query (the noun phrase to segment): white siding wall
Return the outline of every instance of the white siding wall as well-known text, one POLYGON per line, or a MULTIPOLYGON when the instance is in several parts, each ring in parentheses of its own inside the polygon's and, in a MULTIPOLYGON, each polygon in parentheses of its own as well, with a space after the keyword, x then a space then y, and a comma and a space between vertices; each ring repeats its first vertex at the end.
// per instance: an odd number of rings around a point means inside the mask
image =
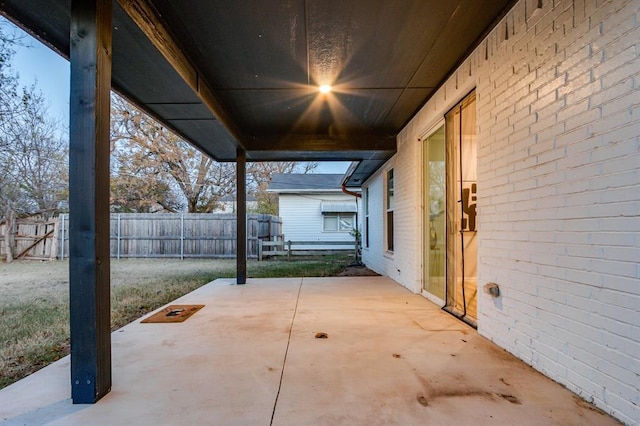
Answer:
POLYGON ((369 247, 363 247, 362 254, 363 263, 369 268, 380 274, 388 275, 386 268, 386 263, 384 256, 384 240, 383 219, 384 215, 383 204, 383 186, 382 179, 376 179, 371 181, 369 188, 369 247))
MULTIPOLYGON (((502 295, 497 301, 479 292, 479 332, 627 424, 640 424, 640 2, 631 0, 602 1, 588 0, 543 0, 539 10, 535 0, 520 1, 398 136, 398 153, 391 161, 395 164, 398 236, 396 254, 390 258, 374 247, 365 252, 364 261, 416 292, 420 278, 421 251, 420 232, 408 232, 420 223, 421 194, 420 189, 421 148, 418 139, 470 90, 476 87, 478 120, 478 150, 479 287, 488 282, 499 283, 502 295)), ((382 199, 383 169, 366 184, 382 199)), ((369 240, 382 247, 382 215, 369 240)))
MULTIPOLYGON (((332 201, 350 203, 355 203, 355 197, 344 194, 315 193, 311 194, 279 194, 279 215, 283 221, 282 227, 285 240, 298 241, 353 241, 354 237, 347 232, 323 232, 323 219, 321 209, 321 205, 322 201, 332 201)), ((314 246, 309 249, 335 249, 341 246, 314 246)))

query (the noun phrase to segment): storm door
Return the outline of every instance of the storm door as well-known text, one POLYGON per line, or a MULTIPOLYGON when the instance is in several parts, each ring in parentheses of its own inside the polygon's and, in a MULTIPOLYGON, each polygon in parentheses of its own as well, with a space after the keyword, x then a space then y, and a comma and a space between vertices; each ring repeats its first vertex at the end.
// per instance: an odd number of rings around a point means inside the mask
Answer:
POLYGON ((475 91, 445 115, 446 163, 446 281, 445 309, 455 315, 474 325, 477 321, 477 261, 478 257, 476 233, 477 229, 476 204, 477 198, 477 148, 475 91))

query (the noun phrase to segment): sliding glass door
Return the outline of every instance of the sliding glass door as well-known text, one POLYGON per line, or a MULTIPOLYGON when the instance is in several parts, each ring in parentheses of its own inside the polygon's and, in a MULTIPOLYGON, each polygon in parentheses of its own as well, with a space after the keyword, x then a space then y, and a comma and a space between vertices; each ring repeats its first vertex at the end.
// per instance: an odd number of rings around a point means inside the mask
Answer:
POLYGON ((424 230, 423 289, 437 300, 442 301, 446 310, 470 323, 475 325, 477 318, 477 261, 478 257, 476 236, 477 228, 476 206, 477 198, 477 153, 475 92, 471 94, 445 115, 444 125, 439 127, 425 139, 423 147, 424 181, 423 195, 424 203, 424 230))
POLYGON ((446 154, 446 177, 447 195, 446 200, 447 244, 446 267, 447 271, 446 298, 445 308, 455 315, 463 318, 474 324, 477 320, 477 222, 476 210, 477 192, 477 150, 475 93, 471 93, 445 116, 446 154))

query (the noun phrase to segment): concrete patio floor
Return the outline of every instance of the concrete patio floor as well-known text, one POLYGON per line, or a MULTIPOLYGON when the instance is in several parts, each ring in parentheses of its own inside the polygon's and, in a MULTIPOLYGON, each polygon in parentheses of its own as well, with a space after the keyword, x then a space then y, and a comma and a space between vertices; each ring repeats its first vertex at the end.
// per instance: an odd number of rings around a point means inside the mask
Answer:
POLYGON ((176 424, 231 425, 452 425, 605 425, 617 422, 483 338, 465 324, 447 314, 421 296, 413 294, 386 277, 253 279, 243 286, 231 285, 232 280, 217 280, 177 300, 176 304, 202 304, 207 305, 183 323, 141 324, 139 320, 113 333, 113 390, 95 405, 73 405, 70 400, 69 361, 67 357, 0 391, 0 425, 54 424, 59 425, 172 425, 176 424), (316 339, 316 332, 328 333, 328 339, 316 339))

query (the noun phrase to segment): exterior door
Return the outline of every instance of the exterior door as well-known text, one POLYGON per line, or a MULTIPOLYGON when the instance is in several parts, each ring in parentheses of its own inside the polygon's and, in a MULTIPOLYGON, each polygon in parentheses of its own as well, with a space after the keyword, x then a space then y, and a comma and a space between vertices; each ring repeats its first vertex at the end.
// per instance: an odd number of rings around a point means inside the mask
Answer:
POLYGON ((477 261, 478 257, 476 233, 477 229, 476 203, 477 199, 477 148, 475 91, 445 115, 446 157, 446 236, 446 292, 445 309, 475 326, 477 320, 477 261))
POLYGON ((446 286, 446 221, 445 208, 446 204, 445 131, 445 126, 443 125, 425 139, 423 148, 424 158, 424 198, 425 202, 423 223, 425 231, 424 239, 424 266, 423 289, 438 300, 444 303, 446 286))

